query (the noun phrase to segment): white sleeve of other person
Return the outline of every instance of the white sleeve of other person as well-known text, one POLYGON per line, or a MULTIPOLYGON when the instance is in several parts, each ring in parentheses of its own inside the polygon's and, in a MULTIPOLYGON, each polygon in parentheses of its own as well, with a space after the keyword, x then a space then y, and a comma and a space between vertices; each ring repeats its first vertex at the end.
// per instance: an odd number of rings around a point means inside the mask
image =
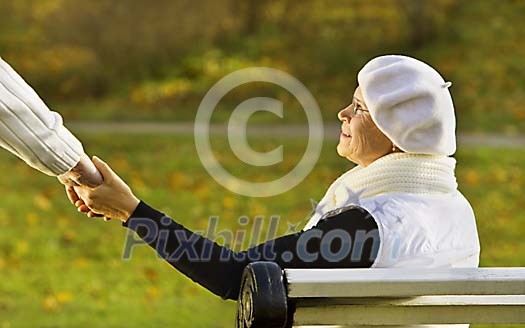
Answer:
POLYGON ((84 151, 81 143, 63 124, 62 118, 58 113, 51 111, 32 88, 24 81, 22 77, 0 58, 0 146, 19 157, 32 167, 48 175, 55 176, 65 173, 75 167, 84 151))

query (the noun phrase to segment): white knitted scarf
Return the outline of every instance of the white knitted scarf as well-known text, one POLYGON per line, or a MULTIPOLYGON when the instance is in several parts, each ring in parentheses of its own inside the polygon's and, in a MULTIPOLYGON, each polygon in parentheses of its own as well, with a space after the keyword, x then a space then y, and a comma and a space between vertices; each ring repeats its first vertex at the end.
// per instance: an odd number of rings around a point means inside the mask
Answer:
POLYGON ((442 156, 402 153, 393 153, 382 157, 365 167, 357 166, 346 172, 333 182, 322 199, 317 205, 315 211, 303 230, 311 229, 329 211, 349 205, 360 205, 360 200, 382 194, 389 193, 401 193, 425 195, 447 193, 452 192, 458 188, 454 172, 456 162, 454 158, 442 156))

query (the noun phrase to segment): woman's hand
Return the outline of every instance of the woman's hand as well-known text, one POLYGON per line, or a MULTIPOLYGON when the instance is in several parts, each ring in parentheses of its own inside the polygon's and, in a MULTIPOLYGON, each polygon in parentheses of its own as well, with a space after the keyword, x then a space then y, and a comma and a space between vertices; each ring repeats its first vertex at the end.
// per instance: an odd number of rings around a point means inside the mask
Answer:
POLYGON ((66 187, 66 191, 71 202, 77 206, 78 210, 87 214, 88 217, 103 216, 107 219, 117 219, 126 222, 137 207, 140 201, 132 192, 128 185, 102 160, 95 156, 92 161, 102 175, 104 180, 102 184, 94 188, 83 186, 66 187))

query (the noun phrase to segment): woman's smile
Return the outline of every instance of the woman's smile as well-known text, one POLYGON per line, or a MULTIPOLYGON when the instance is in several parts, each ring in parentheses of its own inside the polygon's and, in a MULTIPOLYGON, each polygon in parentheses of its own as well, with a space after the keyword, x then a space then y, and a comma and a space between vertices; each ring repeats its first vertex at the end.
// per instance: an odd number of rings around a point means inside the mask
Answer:
POLYGON ((341 137, 350 138, 352 136, 350 132, 350 127, 344 124, 342 124, 341 127, 341 137))

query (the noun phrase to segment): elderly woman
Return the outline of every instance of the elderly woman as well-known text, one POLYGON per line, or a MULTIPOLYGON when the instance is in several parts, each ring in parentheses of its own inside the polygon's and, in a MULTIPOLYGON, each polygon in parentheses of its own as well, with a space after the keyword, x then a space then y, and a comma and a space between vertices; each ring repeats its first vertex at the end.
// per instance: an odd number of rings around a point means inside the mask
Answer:
POLYGON ((67 189, 70 200, 90 217, 98 215, 121 220, 124 226, 133 230, 174 267, 193 280, 225 299, 238 299, 242 269, 249 263, 256 260, 273 260, 283 268, 390 267, 477 267, 480 250, 474 214, 469 203, 458 190, 454 171, 456 162, 451 156, 455 151, 455 120, 453 104, 449 90, 450 82, 445 82, 438 72, 426 64, 413 58, 389 55, 375 58, 366 64, 358 74, 358 86, 354 93, 352 103, 337 114, 342 126, 337 151, 339 155, 358 165, 342 175, 330 186, 307 224, 302 231, 272 240, 239 253, 223 247, 204 237, 194 233, 137 198, 126 184, 103 162, 96 157, 92 160, 104 177, 104 183, 96 188, 76 187, 67 189))

